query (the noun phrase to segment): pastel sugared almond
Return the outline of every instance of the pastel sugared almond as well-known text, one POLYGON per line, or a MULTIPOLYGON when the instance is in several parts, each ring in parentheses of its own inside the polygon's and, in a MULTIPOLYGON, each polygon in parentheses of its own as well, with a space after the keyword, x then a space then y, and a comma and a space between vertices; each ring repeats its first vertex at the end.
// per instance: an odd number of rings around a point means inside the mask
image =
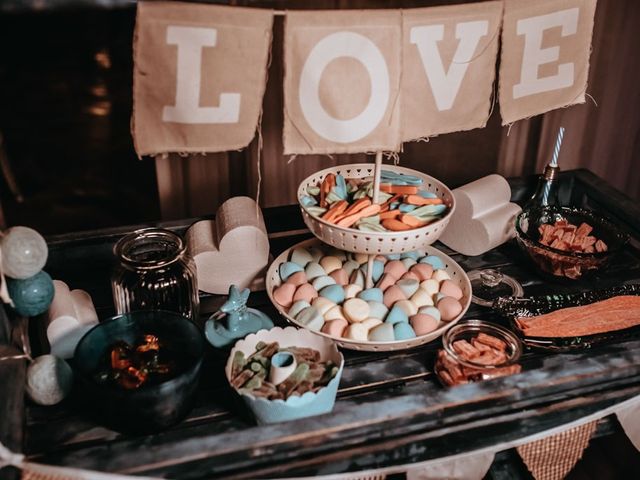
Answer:
POLYGON ((297 288, 294 284, 285 283, 274 289, 273 296, 276 302, 283 307, 288 309, 293 304, 293 298, 297 288))
POLYGON ((450 280, 444 280, 440 285, 439 291, 446 296, 449 296, 459 300, 463 297, 463 293, 460 287, 450 280))

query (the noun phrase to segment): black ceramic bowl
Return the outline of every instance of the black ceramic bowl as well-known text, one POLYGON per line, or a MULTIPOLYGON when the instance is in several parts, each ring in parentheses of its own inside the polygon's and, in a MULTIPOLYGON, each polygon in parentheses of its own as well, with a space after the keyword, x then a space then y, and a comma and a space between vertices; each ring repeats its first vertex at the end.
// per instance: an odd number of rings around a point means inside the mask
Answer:
POLYGON ((179 422, 190 410, 196 393, 205 347, 204 337, 196 325, 182 316, 175 313, 163 311, 139 311, 113 317, 99 324, 84 335, 77 346, 74 358, 75 370, 83 391, 89 401, 86 406, 94 411, 99 421, 117 430, 132 432, 150 432, 159 430, 179 422), (126 390, 110 382, 102 383, 95 379, 109 348, 120 339, 133 345, 144 334, 156 335, 173 356, 180 358, 182 367, 176 372, 176 376, 158 384, 144 385, 134 390, 126 390))
POLYGON ((516 238, 520 247, 541 271, 556 278, 564 278, 574 280, 579 279, 606 266, 612 257, 619 252, 628 240, 628 236, 612 223, 591 210, 569 207, 550 206, 525 210, 516 219, 516 238), (540 236, 539 227, 543 224, 553 224, 558 220, 566 220, 570 223, 577 226, 584 222, 593 227, 593 231, 589 234, 606 243, 608 250, 603 252, 585 253, 557 249, 540 243, 540 236))

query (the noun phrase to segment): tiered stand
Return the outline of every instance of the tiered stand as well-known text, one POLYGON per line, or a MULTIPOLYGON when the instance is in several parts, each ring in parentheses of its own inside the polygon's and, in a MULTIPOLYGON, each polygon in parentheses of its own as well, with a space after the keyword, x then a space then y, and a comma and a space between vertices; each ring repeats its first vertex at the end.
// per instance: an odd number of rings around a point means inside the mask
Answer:
MULTIPOLYGON (((363 232, 350 228, 340 227, 312 215, 300 204, 303 220, 310 230, 321 242, 349 252, 368 254, 368 261, 366 287, 370 289, 373 285, 372 277, 373 261, 377 255, 400 254, 416 250, 439 256, 445 262, 445 269, 453 281, 457 283, 463 291, 462 312, 456 318, 432 332, 410 340, 387 342, 359 342, 343 338, 330 337, 343 347, 356 350, 373 351, 390 351, 410 348, 432 341, 460 319, 469 308, 471 296, 471 285, 465 272, 454 260, 430 245, 440 237, 448 223, 455 209, 455 199, 450 189, 444 184, 431 176, 406 168, 395 166, 385 166, 386 169, 398 174, 412 175, 422 179, 424 188, 440 197, 448 208, 447 212, 442 218, 423 227, 400 232, 363 232)), ((342 175, 346 178, 358 178, 373 177, 374 183, 372 203, 379 203, 380 182, 382 167, 382 153, 377 152, 375 164, 353 164, 328 168, 320 171, 309 177, 300 184, 297 194, 299 201, 306 193, 307 187, 317 185, 330 173, 342 175)), ((288 315, 272 298, 272 290, 280 284, 279 265, 286 261, 291 250, 289 249, 276 258, 269 269, 266 281, 267 292, 278 311, 291 322, 304 328, 304 326, 288 315)), ((291 248, 310 246, 319 243, 315 240, 309 240, 291 248)), ((329 336, 321 332, 315 332, 320 335, 329 336)))

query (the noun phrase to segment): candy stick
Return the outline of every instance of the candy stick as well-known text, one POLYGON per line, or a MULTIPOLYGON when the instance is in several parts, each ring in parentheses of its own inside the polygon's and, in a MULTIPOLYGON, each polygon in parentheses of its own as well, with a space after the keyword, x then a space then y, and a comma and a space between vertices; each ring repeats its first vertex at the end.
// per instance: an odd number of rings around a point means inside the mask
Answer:
POLYGON ((243 387, 245 389, 249 389, 254 390, 252 389, 260 388, 262 384, 262 380, 258 375, 254 375, 249 381, 247 381, 243 387))
POLYGON ((318 362, 320 359, 320 355, 318 351, 314 349, 305 347, 288 347, 281 350, 283 351, 290 352, 295 356, 298 363, 309 362, 318 362))
POLYGON ((232 363, 231 374, 231 378, 234 378, 241 372, 245 365, 245 357, 243 351, 236 351, 232 363))
POLYGON ((237 389, 241 387, 256 374, 252 371, 248 369, 245 369, 231 381, 231 385, 235 388, 237 389))
POLYGON ((309 372, 309 368, 308 364, 304 363, 298 365, 295 370, 285 381, 278 385, 277 390, 282 393, 286 399, 290 394, 297 386, 300 383, 305 380, 309 372))

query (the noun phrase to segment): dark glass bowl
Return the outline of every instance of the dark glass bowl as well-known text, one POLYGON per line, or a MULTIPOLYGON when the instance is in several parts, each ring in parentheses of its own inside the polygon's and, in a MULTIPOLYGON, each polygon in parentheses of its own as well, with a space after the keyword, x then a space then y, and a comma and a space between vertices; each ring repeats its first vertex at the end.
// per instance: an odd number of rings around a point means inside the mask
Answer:
POLYGON ((86 404, 96 415, 98 421, 117 430, 137 433, 158 431, 179 422, 191 409, 196 392, 204 355, 205 341, 200 329, 193 323, 177 313, 156 310, 133 312, 113 317, 99 324, 85 334, 78 344, 74 356, 75 372, 81 383, 82 390, 88 400, 86 404), (120 339, 132 345, 144 334, 155 334, 175 358, 179 358, 182 367, 176 372, 176 376, 158 384, 144 385, 134 390, 126 390, 109 382, 101 383, 95 379, 105 354, 112 345, 120 339))
POLYGON ((606 266, 612 257, 621 250, 628 240, 628 235, 621 231, 617 226, 590 210, 571 207, 548 206, 548 207, 529 209, 521 212, 516 221, 516 238, 519 246, 542 272, 557 278, 563 278, 577 280, 606 266), (553 224, 558 220, 565 220, 577 226, 584 222, 593 227, 592 235, 606 243, 608 250, 603 252, 585 253, 556 249, 539 242, 540 236, 538 228, 543 224, 553 224))

